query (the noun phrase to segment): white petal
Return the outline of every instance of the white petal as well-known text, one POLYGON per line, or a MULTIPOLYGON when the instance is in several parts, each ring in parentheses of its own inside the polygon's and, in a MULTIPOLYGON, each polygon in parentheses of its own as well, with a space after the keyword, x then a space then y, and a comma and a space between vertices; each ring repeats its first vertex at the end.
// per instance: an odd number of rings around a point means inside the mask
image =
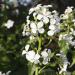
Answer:
POLYGON ((39 31, 39 33, 43 34, 45 30, 43 29, 45 28, 41 28, 37 30, 39 31))
POLYGON ((34 40, 35 38, 35 37, 31 35, 29 38, 31 39, 29 40, 34 40))
POLYGON ((41 61, 39 61, 40 55, 38 54, 36 54, 34 59, 34 63, 37 64, 41 61))
POLYGON ((38 60, 35 60, 34 63, 37 64, 41 61, 38 60))
POLYGON ((33 21, 30 25, 30 27, 36 29, 36 25, 33 21))
POLYGON ((24 37, 26 33, 25 32, 24 30, 22 33, 22 34, 24 37))
POLYGON ((44 58, 48 57, 48 53, 46 51, 42 51, 41 54, 43 58, 44 58))
POLYGON ((38 21, 39 19, 40 21, 43 17, 43 15, 39 14, 37 16, 38 21))
POLYGON ((36 54, 34 59, 37 60, 41 57, 40 56, 39 54, 36 54))
POLYGON ((34 8, 32 8, 29 10, 29 14, 31 14, 34 10, 34 8))
POLYGON ((37 33, 37 29, 31 29, 32 33, 36 34, 37 33))
POLYGON ((50 19, 50 24, 52 25, 56 23, 56 20, 54 19, 50 19))
POLYGON ((35 11, 33 14, 33 17, 36 17, 37 13, 35 11))
POLYGON ((34 62, 35 52, 33 50, 26 53, 26 59, 31 62, 34 62))
POLYGON ((25 47, 25 49, 27 52, 30 46, 28 43, 25 47))
POLYGON ((37 27, 39 28, 43 27, 44 23, 41 21, 37 23, 37 27))
POLYGON ((48 58, 44 58, 43 61, 44 66, 45 65, 48 64, 48 58))
POLYGON ((48 17, 43 16, 45 17, 43 17, 43 21, 45 24, 49 23, 49 21, 48 17))
POLYGON ((48 31, 47 33, 49 36, 53 36, 54 35, 54 31, 50 30, 52 31, 48 31))
POLYGON ((23 50, 22 52, 22 56, 23 55, 27 53, 26 50, 23 50))
POLYGON ((54 30, 55 30, 55 26, 54 25, 50 25, 49 28, 49 29, 54 30))
POLYGON ((66 8, 65 13, 69 14, 70 13, 72 12, 72 8, 74 7, 67 7, 67 10, 66 8))

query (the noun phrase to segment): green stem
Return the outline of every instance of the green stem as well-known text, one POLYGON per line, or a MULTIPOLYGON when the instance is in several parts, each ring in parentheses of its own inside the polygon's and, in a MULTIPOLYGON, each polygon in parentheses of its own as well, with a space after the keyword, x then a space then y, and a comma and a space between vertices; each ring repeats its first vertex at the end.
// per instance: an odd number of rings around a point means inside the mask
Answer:
POLYGON ((52 40, 53 39, 49 39, 49 40, 48 44, 45 45, 46 47, 49 46, 52 40))
POLYGON ((45 70, 46 66, 45 66, 39 70, 39 75, 43 70, 44 68, 45 70))
POLYGON ((41 49, 41 46, 42 40, 40 36, 38 39, 38 48, 37 52, 39 53, 41 49))
POLYGON ((37 68, 36 66, 35 75, 38 75, 38 67, 37 68))
POLYGON ((64 75, 66 75, 65 71, 63 74, 64 75))

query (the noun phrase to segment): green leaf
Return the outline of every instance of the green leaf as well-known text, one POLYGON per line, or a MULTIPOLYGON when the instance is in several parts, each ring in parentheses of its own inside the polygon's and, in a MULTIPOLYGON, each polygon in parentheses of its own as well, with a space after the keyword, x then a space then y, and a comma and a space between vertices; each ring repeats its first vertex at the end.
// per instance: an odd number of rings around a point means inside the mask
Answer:
POLYGON ((75 51, 73 51, 72 54, 72 62, 70 66, 71 68, 75 63, 75 51))
POLYGON ((60 41, 59 42, 59 46, 62 51, 66 54, 67 54, 69 47, 69 45, 66 41, 62 40, 60 41))

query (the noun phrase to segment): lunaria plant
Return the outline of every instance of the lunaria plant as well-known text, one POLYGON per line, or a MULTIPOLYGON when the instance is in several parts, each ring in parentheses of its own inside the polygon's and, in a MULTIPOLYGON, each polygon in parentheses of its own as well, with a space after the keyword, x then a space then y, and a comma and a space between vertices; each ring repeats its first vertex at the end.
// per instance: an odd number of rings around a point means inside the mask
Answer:
MULTIPOLYGON (((49 70, 49 68, 53 70, 55 70, 55 71, 57 75, 59 74, 66 75, 66 72, 68 72, 68 68, 74 64, 75 63, 73 59, 72 61, 74 62, 72 63, 69 61, 68 60, 67 55, 69 51, 72 51, 75 49, 75 25, 74 12, 73 7, 67 7, 67 8, 64 13, 65 14, 60 14, 55 10, 53 10, 52 5, 43 5, 43 6, 41 4, 37 5, 37 6, 30 9, 28 15, 26 19, 26 23, 24 24, 23 25, 23 31, 22 33, 23 35, 27 40, 24 50, 22 52, 22 56, 23 54, 29 63, 27 64, 32 64, 31 70, 30 70, 29 75, 40 75, 44 70, 48 68, 49 70), (71 49, 72 47, 72 50, 71 49)), ((28 67, 30 68, 30 66, 28 67)))

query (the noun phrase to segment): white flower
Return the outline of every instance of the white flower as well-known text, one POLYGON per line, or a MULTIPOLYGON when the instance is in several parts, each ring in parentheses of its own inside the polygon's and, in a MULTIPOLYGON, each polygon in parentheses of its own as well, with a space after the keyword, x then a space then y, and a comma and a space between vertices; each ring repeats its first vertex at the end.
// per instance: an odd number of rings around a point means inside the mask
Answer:
POLYGON ((63 67, 59 67, 62 69, 59 71, 59 74, 63 74, 62 73, 67 71, 67 68, 68 64, 66 63, 64 63, 63 67))
POLYGON ((33 21, 30 25, 32 34, 33 32, 35 35, 38 31, 40 33, 44 33, 43 25, 44 25, 42 21, 38 22, 36 25, 33 21))
POLYGON ((28 43, 25 47, 25 49, 27 52, 30 46, 28 43))
POLYGON ((42 33, 40 34, 44 33, 45 29, 44 31, 43 25, 44 25, 42 21, 41 21, 37 23, 37 28, 39 29, 37 29, 39 33, 42 33))
POLYGON ((23 55, 27 53, 30 46, 28 43, 25 47, 25 50, 22 51, 22 55, 23 55))
POLYGON ((31 62, 36 64, 40 63, 39 62, 40 55, 38 54, 34 54, 36 53, 32 50, 33 51, 28 51, 26 54, 26 59, 31 62))
POLYGON ((49 28, 51 30, 55 30, 56 29, 55 25, 50 25, 49 28))
POLYGON ((50 30, 47 32, 48 36, 53 36, 54 35, 54 31, 52 30, 50 30))
POLYGON ((40 28, 39 30, 38 28, 39 33, 43 34, 45 32, 44 28, 40 28))
POLYGON ((37 33, 37 29, 35 28, 36 29, 31 29, 32 33, 36 34, 37 33))
POLYGON ((44 23, 41 21, 37 23, 38 28, 39 28, 43 27, 44 23))
POLYGON ((69 15, 67 14, 61 14, 61 19, 68 19, 69 17, 69 15))
POLYGON ((66 8, 65 13, 69 14, 70 13, 72 12, 73 7, 67 7, 67 10, 66 8))
POLYGON ((22 55, 26 54, 28 52, 24 50, 22 51, 22 55))
POLYGON ((32 33, 35 33, 33 34, 37 33, 37 27, 35 23, 33 21, 30 25, 32 33))
POLYGON ((33 22, 31 22, 30 26, 32 29, 36 29, 36 24, 33 22))
POLYGON ((14 21, 10 20, 8 20, 7 23, 4 24, 4 27, 5 25, 8 29, 12 27, 13 27, 14 21))
POLYGON ((34 58, 34 63, 37 64, 41 61, 39 61, 40 55, 38 54, 36 54, 34 58))
POLYGON ((25 35, 28 36, 30 35, 30 31, 29 24, 25 25, 24 26, 23 32, 22 33, 24 37, 25 35))
POLYGON ((42 14, 38 14, 37 17, 38 20, 40 20, 44 17, 43 16, 42 14))
POLYGON ((48 64, 48 52, 47 54, 46 50, 45 50, 41 52, 41 54, 43 58, 43 62, 41 62, 45 65, 48 64))
POLYGON ((35 53, 32 49, 32 51, 28 51, 26 54, 26 59, 31 62, 33 63, 34 61, 35 53))
POLYGON ((51 50, 49 49, 45 49, 45 50, 41 52, 42 58, 43 58, 43 62, 41 62, 45 65, 48 64, 48 60, 49 62, 51 57, 50 56, 51 50))
POLYGON ((71 41, 70 40, 70 44, 73 46, 75 46, 75 40, 71 41))
POLYGON ((59 71, 59 75, 60 74, 67 71, 67 67, 69 63, 66 56, 63 51, 59 51, 61 52, 55 55, 58 56, 60 56, 62 60, 61 59, 62 63, 62 67, 61 65, 59 65, 61 70, 59 71))
POLYGON ((43 21, 45 24, 49 23, 49 18, 45 16, 43 17, 43 21))
POLYGON ((48 57, 48 52, 47 54, 46 50, 45 50, 41 52, 42 57, 44 58, 48 57))
POLYGON ((32 8, 29 10, 29 14, 31 14, 34 10, 34 8, 32 8))
POLYGON ((22 34, 24 37, 26 33, 25 32, 24 30, 22 33, 22 34))
POLYGON ((50 18, 50 24, 53 25, 56 23, 56 20, 52 18, 51 20, 50 18))
POLYGON ((61 33, 59 36, 59 41, 63 39, 63 35, 61 33))
POLYGON ((73 37, 73 36, 65 34, 63 37, 63 39, 67 41, 68 42, 72 41, 73 37))
POLYGON ((33 14, 34 19, 36 17, 37 13, 35 11, 33 14))
POLYGON ((32 35, 28 38, 30 38, 30 40, 34 40, 36 38, 32 35))
POLYGON ((43 58, 43 62, 41 62, 45 65, 48 64, 48 58, 43 58))

